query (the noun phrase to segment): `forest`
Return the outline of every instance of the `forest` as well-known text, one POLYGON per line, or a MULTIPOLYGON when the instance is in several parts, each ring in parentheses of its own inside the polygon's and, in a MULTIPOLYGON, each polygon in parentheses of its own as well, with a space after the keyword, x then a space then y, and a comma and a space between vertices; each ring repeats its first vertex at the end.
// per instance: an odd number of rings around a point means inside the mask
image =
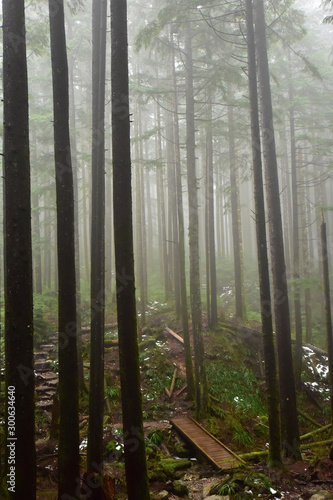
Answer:
POLYGON ((221 2, 184 0, 2 0, 1 129, 0 351, 0 498, 14 500, 165 500, 274 499, 333 500, 333 338, 331 300, 333 241, 333 0, 225 0, 221 2))

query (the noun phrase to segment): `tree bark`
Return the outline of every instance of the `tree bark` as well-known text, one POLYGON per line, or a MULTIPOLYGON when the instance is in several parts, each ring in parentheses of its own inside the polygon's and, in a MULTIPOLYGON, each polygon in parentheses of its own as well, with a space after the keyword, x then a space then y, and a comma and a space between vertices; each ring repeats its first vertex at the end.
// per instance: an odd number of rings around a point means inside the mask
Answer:
POLYGON ((268 59, 267 52, 265 14, 263 0, 255 0, 255 37, 258 63, 261 100, 262 122, 266 188, 269 223, 271 262, 273 281, 275 318, 278 356, 281 421, 283 443, 286 453, 297 459, 301 458, 299 443, 299 433, 296 404, 296 393, 293 366, 291 342, 290 317, 283 239, 277 163, 274 134, 273 116, 268 59))
POLYGON ((188 314, 188 306, 186 280, 185 251, 185 244, 183 202, 183 198, 181 174, 180 142, 179 135, 178 106, 178 98, 176 72, 174 52, 173 51, 172 66, 172 70, 174 93, 174 127, 176 175, 177 208, 178 222, 178 250, 179 268, 180 288, 181 310, 181 316, 183 331, 186 370, 187 394, 189 399, 194 399, 195 395, 195 389, 193 368, 192 355, 190 341, 188 314))
POLYGON ((105 314, 105 111, 105 80, 107 0, 94 0, 92 7, 92 31, 93 35, 92 46, 92 214, 91 237, 91 340, 90 367, 89 416, 87 459, 87 470, 100 474, 103 466, 103 427, 104 405, 104 336, 105 314))
POLYGON ((230 164, 230 177, 231 201, 232 223, 233 248, 234 262, 235 295, 235 303, 236 309, 235 314, 238 319, 245 320, 246 311, 245 313, 244 287, 242 247, 241 226, 240 222, 239 205, 238 169, 236 162, 235 139, 235 128, 233 106, 231 102, 228 107, 229 146, 230 164))
POLYGON ((187 163, 188 196, 189 204, 189 236, 190 258, 190 287, 194 352, 195 387, 196 401, 196 414, 197 418, 204 418, 207 413, 208 407, 208 395, 206 375, 204 360, 204 346, 202 332, 202 311, 200 287, 199 252, 198 205, 195 150, 195 117, 193 83, 193 71, 192 48, 191 34, 190 27, 187 27, 185 38, 185 56, 186 78, 186 126, 187 130, 186 141, 187 163))
POLYGON ((26 56, 25 20, 24 1, 3 0, 3 74, 4 106, 4 225, 5 293, 5 357, 6 417, 6 474, 13 474, 5 477, 9 482, 13 477, 13 484, 6 482, 10 499, 36 499, 36 473, 34 395, 33 346, 33 283, 32 264, 30 170, 27 65, 26 56), (10 463, 13 450, 15 458, 14 463, 10 463))
POLYGON ((206 171, 207 195, 208 221, 207 219, 208 229, 209 252, 208 259, 209 265, 210 287, 209 291, 210 295, 210 327, 214 327, 217 323, 218 319, 217 310, 217 294, 216 271, 215 231, 214 200, 214 181, 213 158, 213 144, 212 121, 212 110, 211 95, 209 92, 208 97, 208 104, 206 138, 206 171))
POLYGON ((323 221, 321 225, 321 237, 322 257, 323 275, 324 291, 325 313, 326 327, 327 349, 328 354, 329 374, 330 399, 331 409, 331 417, 333 422, 333 348, 332 325, 331 303, 330 298, 329 268, 328 261, 328 248, 327 244, 326 223, 323 221))
POLYGON ((73 179, 70 147, 69 116, 68 70, 65 33, 63 0, 49 0, 53 93, 54 133, 54 143, 56 178, 57 217, 58 284, 58 320, 59 342, 59 410, 60 414, 59 429, 58 478, 58 496, 71 495, 75 497, 79 479, 79 449, 78 392, 77 344, 76 319, 76 289, 75 266, 74 215, 73 179))
MULTIPOLYGON (((74 78, 73 69, 74 71, 74 59, 70 54, 69 61, 69 82, 70 88, 69 97, 71 136, 70 136, 72 151, 73 186, 74 190, 74 198, 75 236, 75 254, 76 276, 76 294, 77 316, 77 338, 78 360, 78 367, 79 389, 80 392, 87 391, 84 378, 84 374, 82 352, 82 347, 81 298, 81 270, 80 266, 81 262, 80 255, 80 230, 79 207, 78 165, 77 156, 76 125, 76 114, 75 101, 74 78)), ((69 23, 69 35, 72 39, 71 26, 69 23)))
POLYGON ((118 331, 124 441, 125 464, 128 500, 149 500, 150 496, 146 464, 140 384, 139 355, 138 349, 134 273, 132 206, 131 183, 130 133, 128 62, 127 17, 127 2, 122 0, 111 0, 111 40, 112 44, 111 61, 112 87, 112 130, 114 227, 116 274, 118 331))
MULTIPOLYGON (((289 81, 289 102, 290 106, 289 113, 290 133, 291 155, 292 196, 293 232, 293 267, 294 289, 294 303, 295 325, 296 342, 295 345, 295 358, 294 362, 295 370, 295 382, 297 387, 300 387, 301 383, 302 361, 302 327, 301 308, 300 287, 299 283, 300 275, 300 270, 299 227, 297 173, 296 140, 295 137, 295 121, 294 98, 294 91, 292 81, 289 81)), ((290 55, 289 53, 289 64, 291 67, 290 55)), ((293 78, 291 74, 289 78, 293 78)))
POLYGON ((246 0, 246 14, 247 36, 249 92, 250 96, 252 149, 256 227, 260 294, 261 314, 265 365, 265 376, 267 391, 270 443, 268 461, 269 465, 275 467, 282 467, 280 419, 278 382, 273 331, 273 326, 268 257, 267 246, 265 209, 261 153, 261 146, 259 116, 256 62, 253 17, 253 5, 252 0, 246 0))

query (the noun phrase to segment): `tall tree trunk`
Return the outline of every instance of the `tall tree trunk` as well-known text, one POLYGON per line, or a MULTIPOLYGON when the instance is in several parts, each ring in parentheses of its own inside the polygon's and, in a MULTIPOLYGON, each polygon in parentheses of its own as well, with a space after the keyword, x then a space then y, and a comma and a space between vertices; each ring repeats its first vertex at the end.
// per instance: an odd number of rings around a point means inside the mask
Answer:
POLYGON ((208 222, 209 257, 208 255, 210 282, 210 305, 211 309, 210 314, 210 327, 214 327, 218 321, 217 310, 217 294, 216 271, 215 233, 215 219, 214 196, 214 181, 213 158, 213 145, 212 122, 212 110, 211 95, 209 92, 207 107, 208 105, 206 139, 206 165, 208 209, 208 222))
POLYGON ((167 150, 168 191, 168 204, 169 226, 169 233, 168 237, 169 245, 169 253, 171 266, 173 286, 174 292, 175 306, 177 317, 180 317, 181 309, 180 291, 179 272, 178 245, 178 231, 177 208, 177 197, 175 171, 175 151, 174 128, 174 123, 172 114, 168 113, 166 130, 167 150))
POLYGON ((202 331, 202 312, 200 288, 199 252, 198 204, 195 150, 195 117, 194 102, 193 79, 193 66, 191 32, 189 25, 185 35, 185 56, 186 78, 186 127, 187 131, 186 140, 187 162, 188 197, 189 205, 189 236, 190 258, 190 287, 193 337, 194 345, 195 395, 196 393, 196 412, 197 418, 203 418, 207 414, 208 406, 208 393, 206 375, 204 360, 204 347, 202 331))
POLYGON ((235 145, 235 129, 233 105, 231 102, 228 107, 229 146, 230 164, 230 177, 231 199, 232 223, 233 246, 234 262, 235 291, 236 307, 235 316, 244 321, 246 314, 245 309, 244 288, 242 246, 241 229, 239 207, 239 199, 238 172, 235 145))
POLYGON ((266 226, 261 150, 258 98, 257 79, 253 16, 253 5, 252 0, 246 0, 247 49, 248 53, 248 70, 251 118, 252 153, 253 163, 254 192, 256 221, 257 248, 259 277, 261 313, 265 364, 265 375, 267 390, 270 442, 268 464, 274 467, 282 467, 279 399, 278 382, 274 342, 272 313, 268 257, 267 247, 266 226))
POLYGON ((186 280, 185 249, 185 233, 184 224, 183 201, 183 192, 181 174, 180 140, 179 133, 178 108, 178 93, 175 62, 175 54, 173 50, 172 67, 172 71, 174 95, 174 128, 176 180, 177 205, 178 225, 178 251, 179 267, 180 289, 181 311, 181 316, 183 332, 185 355, 187 390, 188 399, 194 399, 195 395, 195 389, 193 368, 192 355, 190 341, 188 314, 188 306, 186 280))
POLYGON ((146 279, 146 257, 145 253, 146 245, 145 215, 144 198, 143 164, 142 161, 142 151, 140 146, 141 126, 141 115, 138 103, 136 98, 135 105, 135 113, 136 119, 134 123, 135 147, 134 145, 135 159, 135 201, 136 205, 135 209, 136 215, 136 260, 138 275, 138 288, 140 292, 140 301, 139 305, 140 321, 141 326, 145 325, 147 300, 146 279))
POLYGON ((33 349, 33 285, 32 262, 29 135, 27 66, 26 55, 25 20, 24 1, 3 0, 3 79, 4 101, 4 242, 5 274, 5 368, 6 406, 6 475, 9 498, 33 500, 36 498, 36 474, 34 392, 33 349))
POLYGON ((130 131, 128 64, 127 15, 127 2, 122 0, 111 0, 111 32, 112 48, 111 63, 112 85, 112 128, 114 227, 116 271, 117 304, 120 371, 124 440, 125 465, 127 482, 128 500, 149 500, 150 496, 146 464, 140 384, 139 353, 138 349, 134 273, 131 180, 130 131))
MULTIPOLYGON (((152 207, 151 192, 151 181, 150 170, 147 170, 145 178, 146 187, 145 185, 146 192, 147 206, 147 262, 149 263, 149 267, 152 272, 154 272, 154 242, 153 219, 152 207)), ((149 159, 148 142, 146 142, 146 149, 145 156, 147 160, 149 159)))
POLYGON ((169 297, 171 289, 168 260, 167 249, 166 223, 165 208, 165 196, 164 192, 163 169, 162 137, 161 132, 161 114, 159 105, 157 105, 157 124, 158 128, 157 141, 157 156, 159 160, 159 164, 157 167, 157 193, 159 202, 158 204, 158 208, 160 224, 160 239, 162 247, 162 259, 163 279, 166 301, 169 297))
POLYGON ((89 201, 88 203, 89 195, 89 184, 87 179, 88 175, 87 174, 86 168, 83 164, 82 173, 82 186, 83 190, 82 197, 82 203, 83 235, 83 251, 85 274, 85 278, 87 283, 89 283, 90 277, 90 267, 89 260, 90 255, 89 248, 89 237, 90 233, 89 226, 89 201))
POLYGON ((297 459, 301 458, 299 443, 299 433, 296 402, 296 393, 293 366, 291 340, 289 303, 284 253, 283 238, 277 164, 274 135, 273 115, 266 38, 266 31, 265 16, 263 0, 255 0, 255 38, 258 62, 261 99, 263 139, 267 201, 269 220, 271 263, 273 280, 275 317, 278 357, 281 419, 283 444, 287 454, 297 459))
MULTIPOLYGON (((74 59, 72 55, 70 55, 69 60, 69 98, 71 135, 72 161, 74 197, 75 235, 75 255, 76 277, 76 293, 77 315, 77 338, 78 362, 79 392, 87 391, 84 378, 84 373, 82 351, 82 347, 81 298, 81 270, 80 266, 81 262, 80 257, 80 230, 79 207, 78 165, 77 156, 76 125, 76 114, 75 101, 74 78, 74 59)), ((71 24, 68 25, 70 38, 72 39, 71 24)))
POLYGON ((290 177, 288 153, 287 149, 286 140, 286 124, 281 125, 283 129, 280 133, 281 159, 281 179, 282 185, 281 189, 282 193, 282 210, 283 226, 284 244, 286 267, 287 275, 291 270, 291 261, 290 236, 292 232, 291 229, 291 221, 292 217, 290 189, 290 177))
MULTIPOLYGON (((297 387, 300 387, 301 382, 302 362, 302 325, 301 310, 300 287, 299 283, 300 275, 300 264, 299 235, 298 197, 297 176, 296 140, 295 135, 295 122, 294 99, 294 91, 292 81, 289 81, 289 113, 290 133, 291 155, 291 167, 292 189, 293 237, 293 267, 294 289, 294 302, 295 324, 296 343, 295 344, 295 359, 294 363, 295 369, 295 382, 297 387)), ((289 66, 291 66, 290 53, 289 54, 289 66)))
MULTIPOLYGON (((309 280, 310 276, 310 263, 311 259, 310 252, 310 242, 311 238, 310 233, 310 217, 311 211, 310 200, 308 190, 308 181, 305 177, 305 169, 303 165, 302 172, 303 196, 302 221, 302 237, 303 243, 302 247, 303 253, 303 260, 304 276, 305 280, 309 280)), ((307 343, 312 343, 312 317, 311 294, 310 284, 306 284, 304 291, 305 329, 306 332, 305 337, 307 343)))
POLYGON ((87 457, 87 469, 93 474, 100 473, 103 462, 103 427, 104 405, 104 337, 105 315, 105 115, 105 78, 107 0, 94 0, 92 7, 92 31, 93 35, 92 46, 92 178, 92 213, 91 236, 91 343, 90 366, 89 417, 87 457), (98 471, 95 469, 98 464, 98 471))
POLYGON ((321 226, 321 242, 323 274, 324 291, 325 313, 326 328, 327 348, 328 355, 329 373, 330 402, 331 406, 331 418, 333 421, 333 351, 332 322, 331 305, 330 294, 329 273, 328 254, 328 250, 326 228, 326 224, 323 219, 321 226))
POLYGON ((70 146, 69 113, 68 71, 66 47, 63 0, 49 0, 53 93, 54 133, 54 142, 56 177, 57 219, 58 282, 58 321, 59 343, 59 408, 60 418, 59 422, 58 467, 58 492, 59 498, 67 494, 75 497, 79 479, 79 433, 78 410, 78 379, 77 356, 76 311, 75 247, 74 234, 74 208, 73 181, 70 146))
POLYGON ((41 248, 40 225, 40 216, 39 195, 36 191, 32 196, 32 207, 33 211, 32 216, 32 220, 34 240, 34 265, 35 283, 35 287, 34 289, 37 294, 42 294, 42 271, 41 248))
POLYGON ((45 240, 44 247, 44 254, 43 263, 44 269, 42 274, 43 276, 43 283, 45 287, 49 290, 51 290, 51 286, 52 278, 51 280, 52 270, 52 264, 51 259, 52 261, 51 248, 51 231, 52 223, 50 214, 50 210, 46 208, 45 194, 44 197, 44 242, 45 240))

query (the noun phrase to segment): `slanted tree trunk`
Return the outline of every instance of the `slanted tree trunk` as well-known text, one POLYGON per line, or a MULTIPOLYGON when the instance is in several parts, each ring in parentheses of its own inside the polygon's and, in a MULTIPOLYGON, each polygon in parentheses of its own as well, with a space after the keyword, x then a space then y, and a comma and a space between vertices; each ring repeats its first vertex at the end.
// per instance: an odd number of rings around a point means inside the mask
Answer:
POLYGON ((104 405, 104 335, 105 313, 105 118, 104 114, 105 104, 105 74, 107 0, 94 0, 92 7, 92 31, 93 35, 92 46, 92 178, 92 213, 91 236, 91 343, 90 366, 89 417, 87 457, 87 468, 89 472, 96 474, 101 472, 103 461, 103 427, 104 405))
POLYGON ((64 19, 64 9, 63 0, 49 0, 53 93, 54 133, 54 142, 56 177, 57 221, 58 281, 58 320, 59 342, 59 408, 60 418, 59 422, 58 467, 58 496, 67 495, 75 497, 79 479, 79 448, 78 391, 77 345, 76 322, 76 290, 75 267, 74 214, 73 180, 70 147, 68 73, 64 19))
POLYGON ((248 53, 248 70, 251 118, 252 153, 253 163, 254 194, 256 222, 257 248, 259 276, 261 314, 264 350, 265 373, 268 407, 270 444, 268 462, 271 467, 282 467, 281 451, 282 447, 281 441, 279 399, 278 382, 274 341, 269 271, 266 231, 266 223, 261 154, 261 147, 258 100, 256 62, 253 17, 253 5, 252 0, 246 0, 247 49, 248 53))
POLYGON ((195 118, 193 84, 193 71, 192 48, 191 33, 189 25, 185 35, 185 57, 186 79, 186 123, 187 133, 186 140, 187 162, 188 197, 189 203, 189 236, 190 258, 190 285, 191 305, 194 348, 195 389, 196 397, 196 414, 197 418, 203 418, 207 414, 208 404, 208 395, 206 375, 204 360, 204 347, 202 331, 202 312, 200 288, 199 253, 198 203, 196 170, 195 147, 195 118))
POLYGON ((3 59, 4 123, 4 247, 5 269, 5 337, 6 437, 6 474, 12 474, 5 477, 10 498, 32 500, 36 499, 36 474, 34 392, 33 349, 33 285, 32 262, 29 135, 28 96, 24 1, 3 0, 3 59), (14 455, 14 463, 9 462, 14 455))
POLYGON ((263 0, 255 0, 255 37, 258 62, 262 117, 263 145, 265 165, 265 174, 269 225, 271 260, 271 264, 273 280, 275 317, 278 357, 281 419, 282 435, 284 447, 287 454, 297 459, 301 458, 299 443, 299 433, 296 403, 296 395, 292 356, 290 322, 290 316, 283 241, 282 225, 276 153, 274 135, 273 116, 268 59, 267 53, 265 16, 263 0))
POLYGON ((332 318, 331 309, 330 292, 329 275, 328 252, 326 228, 326 224, 323 219, 321 226, 321 237, 322 257, 323 275, 324 291, 325 313, 326 328, 327 348, 328 355, 329 373, 330 398, 331 410, 331 417, 333 421, 333 355, 332 318))
POLYGON ((122 0, 111 0, 111 36, 112 48, 111 63, 112 85, 112 133, 113 169, 114 236, 115 246, 116 280, 120 373, 121 386, 124 441, 125 465, 127 484, 128 500, 149 500, 150 496, 146 464, 140 384, 139 353, 138 349, 134 273, 132 206, 131 183, 130 133, 128 65, 127 16, 127 2, 122 0))

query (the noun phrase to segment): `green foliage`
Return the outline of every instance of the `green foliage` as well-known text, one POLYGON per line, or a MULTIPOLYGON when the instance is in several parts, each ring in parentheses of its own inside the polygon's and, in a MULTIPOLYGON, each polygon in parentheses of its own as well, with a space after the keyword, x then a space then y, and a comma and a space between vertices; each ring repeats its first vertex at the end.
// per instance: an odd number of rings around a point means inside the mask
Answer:
POLYGON ((120 387, 111 387, 109 386, 105 388, 105 394, 112 399, 119 399, 120 397, 120 387))
POLYGON ((121 457, 124 452, 124 447, 123 443, 119 443, 115 440, 111 440, 107 445, 106 447, 105 454, 109 456, 111 455, 113 458, 118 459, 121 457))
POLYGON ((243 413, 253 415, 262 415, 266 414, 266 407, 265 402, 262 397, 262 392, 258 387, 257 381, 252 370, 240 364, 239 366, 230 366, 224 362, 219 360, 210 362, 207 366, 207 376, 212 394, 221 402, 226 402, 236 409, 241 410, 243 413))
POLYGON ((212 495, 214 494, 223 496, 224 495, 228 495, 237 500, 245 498, 257 498, 263 495, 274 494, 280 496, 278 492, 275 492, 269 479, 266 475, 252 471, 245 470, 243 471, 236 471, 231 474, 226 476, 222 481, 220 481, 211 488, 210 493, 212 495))
POLYGON ((148 437, 149 441, 157 446, 161 446, 159 445, 163 442, 164 438, 162 431, 159 429, 153 429, 148 433, 148 437))
POLYGON ((241 426, 240 425, 235 428, 232 439, 237 442, 246 447, 251 447, 254 443, 254 439, 252 435, 241 426))
POLYGON ((46 293, 42 294, 34 294, 34 339, 35 345, 39 345, 42 341, 47 341, 49 335, 55 331, 55 327, 57 314, 57 303, 56 294, 52 293, 46 293))
POLYGON ((166 355, 167 347, 165 340, 159 340, 150 332, 142 335, 142 341, 140 344, 140 363, 145 375, 145 381, 147 388, 146 392, 144 395, 146 399, 153 400, 160 394, 164 393, 165 387, 169 387, 170 385, 174 369, 173 365, 168 360, 166 355))

